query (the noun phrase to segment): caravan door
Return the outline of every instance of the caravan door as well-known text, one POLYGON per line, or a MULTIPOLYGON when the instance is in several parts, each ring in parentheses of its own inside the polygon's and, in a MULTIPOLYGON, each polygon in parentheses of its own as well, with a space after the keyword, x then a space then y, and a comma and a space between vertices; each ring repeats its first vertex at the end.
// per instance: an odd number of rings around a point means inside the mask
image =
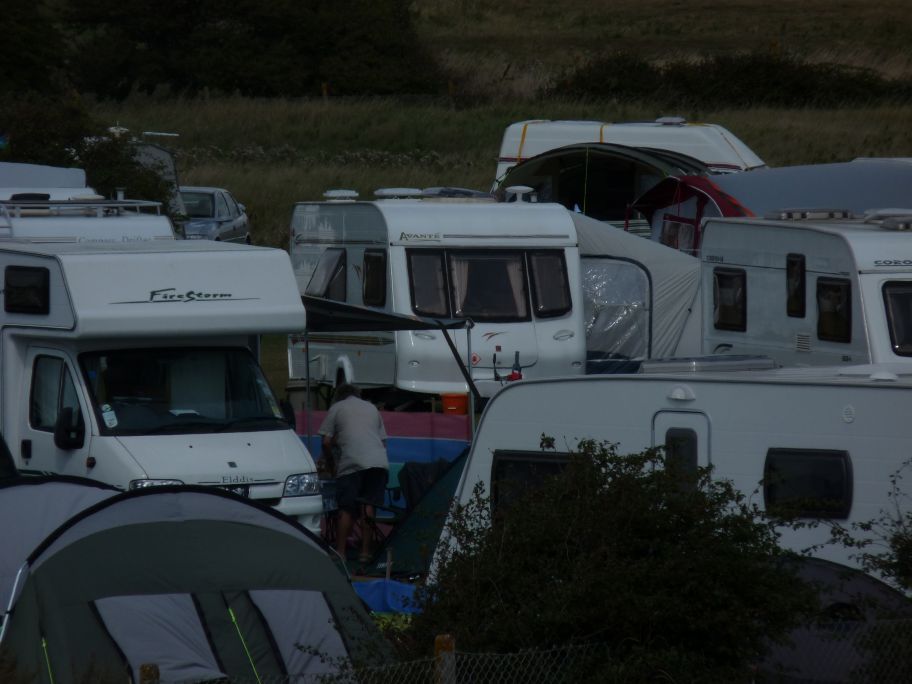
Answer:
POLYGON ((705 467, 710 464, 709 421, 704 413, 696 411, 660 411, 653 416, 652 447, 665 447, 668 458, 677 460, 683 465, 691 469, 698 467, 705 467))

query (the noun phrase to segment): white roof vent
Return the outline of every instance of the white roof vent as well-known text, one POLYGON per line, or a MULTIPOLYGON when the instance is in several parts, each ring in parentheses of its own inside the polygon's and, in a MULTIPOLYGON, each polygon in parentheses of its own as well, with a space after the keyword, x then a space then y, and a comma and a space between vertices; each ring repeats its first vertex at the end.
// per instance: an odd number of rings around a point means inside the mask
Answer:
POLYGON ((685 117, 675 116, 664 116, 656 119, 655 123, 663 125, 676 125, 681 126, 687 123, 685 117))
POLYGON ((382 188, 375 190, 374 195, 379 198, 384 199, 403 199, 420 197, 422 194, 422 190, 415 188, 382 188))
POLYGON ((323 197, 331 201, 352 201, 358 198, 359 195, 357 191, 348 189, 331 189, 323 192, 323 197))
POLYGON ((537 202, 537 193, 533 187, 522 185, 505 187, 505 202, 537 202))

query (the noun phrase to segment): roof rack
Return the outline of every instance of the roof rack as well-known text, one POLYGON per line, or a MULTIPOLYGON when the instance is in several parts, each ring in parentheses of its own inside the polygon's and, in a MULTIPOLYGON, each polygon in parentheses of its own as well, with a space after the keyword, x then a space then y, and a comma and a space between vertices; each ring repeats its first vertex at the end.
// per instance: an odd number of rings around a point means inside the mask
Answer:
POLYGON ((161 214, 161 203, 147 200, 111 200, 94 198, 65 200, 31 199, 36 195, 7 200, 0 200, 0 214, 10 218, 18 218, 22 216, 92 216, 96 217, 113 216, 120 216, 130 213, 136 214, 147 213, 161 214))
POLYGON ((808 220, 851 219, 856 218, 852 211, 847 209, 819 208, 811 209, 781 209, 766 213, 763 218, 770 220, 808 220))

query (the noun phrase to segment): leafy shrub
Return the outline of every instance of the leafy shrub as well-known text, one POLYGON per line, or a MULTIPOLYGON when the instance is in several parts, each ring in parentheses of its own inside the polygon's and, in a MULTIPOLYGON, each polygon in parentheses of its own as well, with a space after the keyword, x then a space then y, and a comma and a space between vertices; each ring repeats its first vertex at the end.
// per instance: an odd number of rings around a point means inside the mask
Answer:
POLYGON ((507 510, 493 513, 480 487, 467 505, 457 507, 447 529, 455 544, 444 551, 437 579, 419 593, 423 612, 414 616, 411 629, 417 643, 427 643, 426 634, 453 633, 458 649, 504 652, 596 641, 608 645, 611 661, 598 663, 599 672, 638 679, 664 671, 673 679, 744 680, 771 640, 778 640, 815 609, 816 595, 783 561, 788 555, 778 546, 775 532, 728 482, 713 481, 707 468, 692 475, 667 467, 660 451, 620 457, 610 445, 584 442, 563 473, 548 480, 539 490, 521 495, 507 510))

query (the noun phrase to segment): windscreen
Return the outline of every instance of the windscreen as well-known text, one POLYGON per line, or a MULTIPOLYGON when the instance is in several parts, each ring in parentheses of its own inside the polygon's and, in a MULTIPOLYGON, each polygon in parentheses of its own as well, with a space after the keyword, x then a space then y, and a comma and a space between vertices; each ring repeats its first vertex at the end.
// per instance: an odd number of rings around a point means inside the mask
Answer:
POLYGON ((892 281, 884 284, 883 291, 887 318, 893 351, 898 355, 905 356, 912 356, 912 281, 892 281))
POLYGON ((213 195, 208 193, 186 191, 180 193, 187 215, 192 218, 210 218, 214 216, 213 195))
POLYGON ((178 433, 242 432, 288 428, 278 403, 257 363, 248 350, 233 348, 155 348, 93 352, 80 355, 80 363, 87 382, 102 433, 112 435, 136 435, 178 433))

